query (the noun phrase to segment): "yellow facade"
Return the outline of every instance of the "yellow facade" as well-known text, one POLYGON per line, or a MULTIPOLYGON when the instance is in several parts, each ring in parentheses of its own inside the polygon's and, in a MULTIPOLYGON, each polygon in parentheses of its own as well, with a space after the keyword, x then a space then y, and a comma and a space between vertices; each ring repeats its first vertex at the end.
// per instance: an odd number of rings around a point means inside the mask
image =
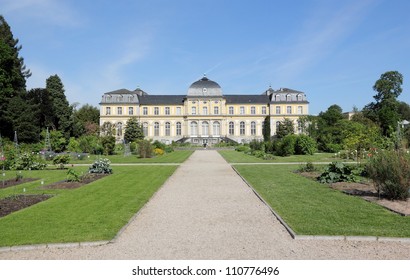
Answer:
POLYGON ((100 110, 100 124, 109 123, 115 127, 118 142, 122 141, 126 122, 131 117, 136 117, 142 126, 147 139, 159 140, 165 143, 171 143, 172 141, 189 142, 196 144, 207 144, 211 145, 223 141, 234 141, 240 143, 263 139, 262 127, 266 117, 270 118, 272 136, 276 131, 277 123, 287 118, 293 121, 295 125, 295 131, 298 131, 298 118, 308 114, 308 103, 304 93, 287 89, 273 90, 271 88, 261 95, 223 95, 219 84, 204 78, 192 84, 187 95, 149 95, 139 89, 134 91, 120 90, 103 94, 100 110))

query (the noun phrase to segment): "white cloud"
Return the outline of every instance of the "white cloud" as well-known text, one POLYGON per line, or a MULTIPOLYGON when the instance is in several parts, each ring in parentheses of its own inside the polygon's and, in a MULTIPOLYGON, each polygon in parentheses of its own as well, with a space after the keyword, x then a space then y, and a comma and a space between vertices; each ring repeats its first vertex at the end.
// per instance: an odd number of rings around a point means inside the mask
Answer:
POLYGON ((2 0, 0 7, 3 13, 7 15, 14 16, 27 20, 36 20, 36 22, 43 22, 50 24, 58 25, 67 27, 68 26, 74 27, 82 25, 83 21, 76 10, 67 3, 67 2, 59 0, 58 1, 52 0, 2 0))
POLYGON ((310 67, 315 64, 324 59, 337 49, 339 43, 352 33, 372 3, 368 1, 355 1, 348 4, 342 9, 336 10, 332 6, 317 10, 304 24, 293 43, 283 49, 283 57, 279 60, 283 61, 277 66, 278 61, 275 61, 277 67, 272 67, 275 71, 274 75, 281 81, 291 81, 310 67))

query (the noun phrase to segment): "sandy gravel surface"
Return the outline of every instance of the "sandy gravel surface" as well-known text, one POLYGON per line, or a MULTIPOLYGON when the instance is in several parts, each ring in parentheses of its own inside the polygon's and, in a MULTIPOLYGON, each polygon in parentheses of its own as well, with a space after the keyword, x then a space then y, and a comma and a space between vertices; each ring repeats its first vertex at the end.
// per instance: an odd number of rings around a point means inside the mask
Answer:
POLYGON ((49 248, 11 252, 0 252, 0 259, 406 259, 410 259, 410 242, 396 242, 316 240, 293 240, 284 228, 267 208, 215 150, 197 150, 174 174, 154 196, 116 240, 110 244, 93 247, 49 248))

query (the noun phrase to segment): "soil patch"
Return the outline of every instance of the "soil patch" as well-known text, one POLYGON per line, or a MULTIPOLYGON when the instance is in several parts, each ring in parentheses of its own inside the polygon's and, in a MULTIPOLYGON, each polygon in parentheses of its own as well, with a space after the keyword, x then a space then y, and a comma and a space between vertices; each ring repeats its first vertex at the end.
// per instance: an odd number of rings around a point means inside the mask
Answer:
POLYGON ((44 195, 19 195, 7 197, 0 200, 0 217, 2 217, 14 212, 30 206, 48 199, 52 197, 51 195, 46 195, 42 194, 44 195))
POLYGON ((54 183, 41 187, 41 189, 75 189, 95 181, 109 175, 110 174, 101 174, 91 173, 89 174, 85 174, 80 182, 70 182, 65 180, 54 183))
POLYGON ((24 178, 19 180, 13 179, 5 180, 4 183, 4 187, 2 181, 0 181, 0 189, 7 188, 13 186, 19 185, 25 183, 37 180, 39 179, 33 178, 24 178))
MULTIPOLYGON (((379 196, 379 195, 372 184, 367 182, 363 183, 351 182, 339 182, 335 183, 329 184, 331 188, 338 190, 346 194, 360 197, 368 201, 376 203, 384 207, 389 210, 404 216, 410 216, 410 198, 406 201, 396 200, 390 200, 379 196)), ((314 172, 303 172, 299 174, 305 177, 315 180, 321 174, 314 172)))

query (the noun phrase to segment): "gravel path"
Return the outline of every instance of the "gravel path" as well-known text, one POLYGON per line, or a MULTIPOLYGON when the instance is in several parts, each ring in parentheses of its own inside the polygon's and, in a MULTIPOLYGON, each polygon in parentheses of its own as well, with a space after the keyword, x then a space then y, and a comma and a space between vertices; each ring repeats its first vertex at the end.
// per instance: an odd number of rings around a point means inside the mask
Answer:
POLYGON ((0 252, 0 259, 410 259, 410 242, 343 241, 329 240, 293 240, 284 228, 268 209, 216 151, 206 150, 197 150, 186 162, 181 165, 173 175, 136 216, 114 242, 106 245, 88 247, 44 248, 22 251, 0 252))

